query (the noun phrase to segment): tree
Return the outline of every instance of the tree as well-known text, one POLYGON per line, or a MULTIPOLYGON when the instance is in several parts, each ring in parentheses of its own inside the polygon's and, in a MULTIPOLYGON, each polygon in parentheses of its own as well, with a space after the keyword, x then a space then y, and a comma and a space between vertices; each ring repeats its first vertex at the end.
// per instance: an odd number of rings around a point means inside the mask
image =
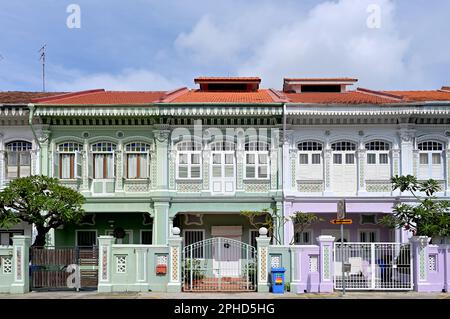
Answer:
POLYGON ((276 207, 272 207, 273 214, 269 214, 269 209, 265 208, 260 211, 241 211, 240 214, 246 217, 251 225, 253 227, 257 229, 264 227, 268 229, 268 234, 273 237, 274 241, 278 244, 282 243, 280 231, 280 228, 284 227, 284 225, 287 220, 284 216, 277 214, 278 210, 276 207), (275 228, 275 225, 279 226, 275 228))
POLYGON ((294 235, 292 239, 291 240, 290 244, 293 244, 295 240, 295 234, 299 232, 300 236, 301 236, 305 229, 316 223, 324 221, 324 219, 320 217, 319 217, 313 213, 306 213, 298 211, 293 214, 295 215, 290 216, 290 220, 293 222, 294 228, 294 235))
POLYGON ((434 194, 441 190, 438 182, 432 179, 419 182, 415 176, 409 175, 405 176, 396 176, 391 178, 392 186, 393 190, 400 189, 401 192, 407 191, 411 193, 418 202, 414 205, 400 203, 393 207, 393 214, 383 217, 380 221, 380 223, 392 228, 404 228, 410 231, 415 235, 433 237, 438 236, 443 237, 450 236, 450 204, 448 201, 438 200, 434 194), (425 197, 418 196, 415 192, 420 192, 425 193, 425 197))
POLYGON ((36 226, 37 234, 33 246, 44 246, 46 242, 46 235, 50 230, 66 224, 73 223, 78 224, 85 213, 82 207, 85 200, 83 196, 76 191, 64 186, 60 185, 57 179, 44 176, 31 176, 13 180, 9 184, 0 194, 0 227, 5 228, 9 228, 13 225, 23 221, 36 226))

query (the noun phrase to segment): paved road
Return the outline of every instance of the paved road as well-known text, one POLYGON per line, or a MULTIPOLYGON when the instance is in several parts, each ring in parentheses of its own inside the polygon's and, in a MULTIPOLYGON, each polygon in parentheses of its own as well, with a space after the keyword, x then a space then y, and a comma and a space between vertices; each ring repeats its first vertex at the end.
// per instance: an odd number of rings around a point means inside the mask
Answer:
POLYGON ((435 299, 450 299, 450 293, 428 293, 406 292, 349 292, 343 297, 340 292, 326 294, 300 294, 288 293, 279 295, 268 293, 175 293, 140 292, 140 293, 129 292, 117 293, 102 293, 81 291, 81 292, 60 291, 58 292, 33 292, 23 295, 0 294, 0 299, 343 299, 435 299))

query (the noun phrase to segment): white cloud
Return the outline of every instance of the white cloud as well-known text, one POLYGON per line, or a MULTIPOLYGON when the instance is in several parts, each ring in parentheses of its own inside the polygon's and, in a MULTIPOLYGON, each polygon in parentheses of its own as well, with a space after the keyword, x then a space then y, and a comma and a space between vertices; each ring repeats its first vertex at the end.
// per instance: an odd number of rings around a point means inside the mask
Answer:
POLYGON ((217 17, 205 16, 198 21, 191 31, 180 34, 175 43, 177 49, 193 57, 207 66, 224 61, 229 62, 228 68, 240 75, 253 75, 262 76, 263 86, 281 88, 282 78, 290 76, 310 77, 321 76, 352 76, 360 79, 358 85, 380 89, 396 88, 410 85, 423 86, 427 84, 422 68, 417 68, 413 60, 409 60, 411 38, 400 33, 397 23, 395 4, 389 0, 341 0, 324 2, 315 6, 306 14, 290 8, 280 9, 278 4, 272 3, 259 10, 251 10, 251 21, 248 12, 240 13, 236 19, 227 13, 217 17), (367 10, 370 4, 378 4, 381 10, 381 28, 368 28, 367 21, 370 14, 367 10), (273 16, 280 14, 285 18, 268 21, 268 12, 273 16))
POLYGON ((102 73, 90 74, 82 74, 77 70, 66 70, 59 67, 55 67, 58 71, 59 74, 64 74, 64 78, 72 78, 72 81, 64 81, 50 80, 48 86, 49 90, 60 91, 77 91, 90 89, 103 88, 109 90, 171 90, 182 86, 181 81, 169 79, 157 73, 143 69, 125 69, 119 74, 102 73))

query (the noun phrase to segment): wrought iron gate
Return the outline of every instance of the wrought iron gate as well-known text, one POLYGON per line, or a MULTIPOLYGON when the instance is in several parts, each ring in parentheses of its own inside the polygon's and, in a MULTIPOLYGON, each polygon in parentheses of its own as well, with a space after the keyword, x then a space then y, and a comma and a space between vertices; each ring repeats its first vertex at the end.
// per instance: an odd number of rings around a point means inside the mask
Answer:
POLYGON ((343 289, 342 270, 342 260, 344 261, 345 279, 345 288, 349 290, 413 290, 412 273, 412 256, 409 244, 393 243, 344 243, 334 242, 334 289, 343 289))
POLYGON ((59 289, 57 290, 73 289, 68 286, 68 280, 73 271, 68 271, 69 265, 76 265, 79 267, 80 279, 80 289, 97 289, 98 281, 98 247, 30 247, 30 286, 31 290, 44 290, 59 289))
POLYGON ((183 253, 183 291, 256 291, 256 251, 255 247, 239 241, 227 238, 219 237, 214 237, 186 246, 183 253))

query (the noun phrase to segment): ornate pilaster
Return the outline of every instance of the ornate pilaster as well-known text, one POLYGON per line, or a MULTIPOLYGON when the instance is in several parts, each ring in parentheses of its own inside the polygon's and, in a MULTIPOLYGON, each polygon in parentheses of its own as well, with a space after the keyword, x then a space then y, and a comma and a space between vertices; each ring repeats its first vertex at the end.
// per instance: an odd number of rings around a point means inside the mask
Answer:
MULTIPOLYGON (((176 166, 175 168, 176 158, 176 150, 172 149, 169 152, 169 189, 171 190, 175 190, 176 166)), ((156 161, 152 161, 152 174, 153 172, 156 174, 156 168, 153 164, 154 162, 156 165, 156 161)), ((152 175, 152 179, 153 181, 153 173, 152 175)))
POLYGON ((242 143, 238 143, 238 147, 236 151, 236 169, 237 185, 236 189, 239 191, 243 191, 244 168, 244 150, 242 146, 242 143))
POLYGON ((0 132, 0 189, 2 188, 5 183, 5 158, 4 143, 3 138, 4 136, 2 132, 0 132))
POLYGON ((366 149, 364 148, 359 148, 356 155, 358 160, 358 194, 361 194, 366 192, 366 182, 365 184, 366 176, 365 172, 366 154, 366 149))
POLYGON ((119 192, 123 192, 124 188, 123 187, 123 176, 124 178, 123 169, 123 145, 120 141, 117 148, 118 149, 114 152, 115 158, 115 169, 116 173, 115 178, 115 191, 119 192))
POLYGON ((392 164, 392 174, 393 176, 401 174, 400 173, 400 149, 393 149, 391 150, 392 164))
MULTIPOLYGON (((50 130, 42 130, 41 134, 38 138, 41 149, 41 163, 45 164, 46 165, 42 165, 40 174, 47 176, 53 176, 50 173, 51 167, 49 167, 50 160, 49 155, 52 155, 50 154, 49 145, 49 141, 51 134, 50 130)), ((36 169, 36 165, 37 157, 33 162, 33 156, 31 164, 32 168, 36 169)))
POLYGON ((210 168, 211 152, 210 150, 207 145, 207 147, 202 153, 202 190, 206 192, 210 190, 210 179, 209 181, 210 173, 210 168))
POLYGON ((409 175, 414 174, 413 167, 414 167, 412 159, 413 159, 413 146, 415 134, 415 130, 411 128, 409 124, 405 126, 405 124, 401 124, 401 126, 398 132, 401 142, 400 146, 401 152, 401 170, 400 175, 409 175))
POLYGON ((83 150, 81 153, 82 161, 82 178, 81 189, 79 189, 83 192, 88 192, 89 188, 89 160, 94 160, 89 158, 88 153, 89 155, 89 148, 88 141, 84 139, 83 150))
POLYGON ((324 164, 325 168, 324 181, 325 187, 324 192, 326 193, 330 193, 331 191, 331 166, 332 154, 332 150, 329 148, 328 148, 324 150, 324 164))
POLYGON ((419 159, 419 150, 415 149, 412 153, 412 174, 417 177, 418 177, 418 173, 419 159))
POLYGON ((271 148, 270 153, 270 162, 269 160, 270 174, 271 188, 272 190, 277 189, 277 185, 278 161, 278 146, 276 145, 271 148))
POLYGON ((168 173, 167 175, 168 167, 168 143, 170 134, 170 130, 166 130, 160 129, 162 130, 153 130, 153 134, 155 139, 156 151, 156 161, 157 167, 156 172, 156 180, 154 181, 156 185, 156 189, 160 190, 164 190, 168 188, 168 173))
POLYGON ((289 162, 290 170, 291 186, 290 184, 292 190, 296 190, 297 186, 297 149, 290 149, 289 152, 289 162))
POLYGON ((447 196, 450 195, 450 148, 447 148, 445 152, 445 158, 447 162, 446 169, 446 175, 447 173, 446 180, 446 194, 447 196))

